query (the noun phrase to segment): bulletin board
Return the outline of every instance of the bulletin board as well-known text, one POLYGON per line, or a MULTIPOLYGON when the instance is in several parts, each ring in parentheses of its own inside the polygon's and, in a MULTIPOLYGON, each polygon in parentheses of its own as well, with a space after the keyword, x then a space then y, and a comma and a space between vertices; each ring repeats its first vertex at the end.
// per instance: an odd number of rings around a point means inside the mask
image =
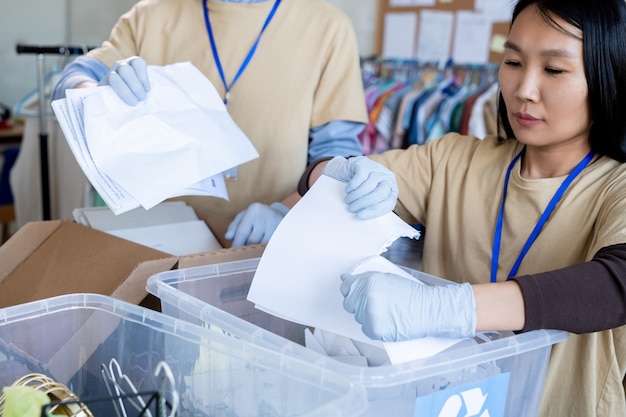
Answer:
MULTIPOLYGON (((377 11, 375 50, 376 55, 381 56, 383 53, 383 44, 386 31, 385 25, 386 17, 389 13, 396 14, 415 15, 419 24, 420 15, 423 10, 444 11, 455 13, 461 11, 476 12, 475 5, 475 0, 435 0, 434 6, 416 6, 411 4, 423 4, 423 1, 415 0, 406 0, 402 1, 396 0, 378 0, 377 11)), ((503 44, 509 29, 509 21, 500 19, 488 22, 491 27, 491 38, 486 46, 488 59, 488 62, 494 63, 498 63, 502 60, 503 44)), ((452 56, 452 50, 454 45, 450 44, 449 56, 452 56)), ((414 36, 418 42, 418 31, 417 30, 414 36)))

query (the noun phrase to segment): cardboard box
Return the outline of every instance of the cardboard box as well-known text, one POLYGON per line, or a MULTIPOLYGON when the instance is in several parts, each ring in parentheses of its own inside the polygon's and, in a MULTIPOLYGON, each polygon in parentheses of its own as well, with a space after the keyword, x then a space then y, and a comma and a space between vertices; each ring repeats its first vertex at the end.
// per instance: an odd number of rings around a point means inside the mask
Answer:
POLYGON ((133 282, 142 284, 142 294, 147 294, 148 297, 142 305, 153 310, 161 311, 161 304, 159 298, 147 292, 146 285, 148 278, 153 275, 170 270, 180 269, 206 265, 219 264, 227 262, 248 259, 259 258, 262 254, 267 244, 259 244, 233 248, 226 248, 218 250, 183 256, 175 257, 166 260, 162 259, 148 260, 140 263, 129 275, 128 280, 133 282))
POLYGON ((176 258, 157 250, 112 236, 107 234, 75 223, 71 221, 55 220, 30 222, 24 225, 6 242, 0 248, 0 308, 59 295, 82 292, 86 292, 112 296, 136 304, 141 304, 148 295, 145 289, 145 283, 128 277, 139 263, 149 260, 162 263, 163 269, 176 262, 176 258))
POLYGON ((147 280, 151 275, 173 269, 179 269, 197 266, 215 264, 226 262, 260 257, 265 249, 266 244, 251 245, 234 248, 230 247, 232 242, 224 239, 227 228, 231 220, 214 213, 210 215, 204 214, 198 214, 198 218, 207 224, 223 248, 218 250, 210 251, 194 254, 174 257, 174 262, 165 262, 162 260, 146 260, 140 263, 132 272, 130 278, 140 281, 144 283, 144 289, 147 280))
POLYGON ((76 293, 92 293, 105 295, 160 311, 160 301, 146 291, 146 281, 152 274, 178 268, 224 262, 260 256, 265 245, 228 249, 178 257, 66 220, 30 222, 23 226, 6 242, 0 247, 0 308, 55 296, 76 293))

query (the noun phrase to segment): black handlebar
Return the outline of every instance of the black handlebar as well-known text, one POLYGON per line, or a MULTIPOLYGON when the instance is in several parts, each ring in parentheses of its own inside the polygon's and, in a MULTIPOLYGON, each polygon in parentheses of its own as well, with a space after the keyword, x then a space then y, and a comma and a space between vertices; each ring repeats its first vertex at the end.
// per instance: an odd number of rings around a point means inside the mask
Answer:
POLYGON ((16 44, 16 52, 19 54, 46 54, 69 55, 80 55, 85 53, 90 50, 96 48, 93 46, 84 46, 56 45, 46 45, 48 46, 16 44))

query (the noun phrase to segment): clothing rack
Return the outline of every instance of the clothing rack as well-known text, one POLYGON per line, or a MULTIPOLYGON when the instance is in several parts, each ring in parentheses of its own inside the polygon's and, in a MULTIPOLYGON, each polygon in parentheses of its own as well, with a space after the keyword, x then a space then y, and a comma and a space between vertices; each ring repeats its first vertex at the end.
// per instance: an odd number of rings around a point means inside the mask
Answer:
POLYGON ((47 108, 44 88, 45 84, 45 56, 51 54, 68 56, 84 54, 95 47, 60 45, 32 45, 16 44, 16 50, 17 54, 32 54, 36 55, 37 70, 37 80, 39 120, 39 143, 41 175, 42 211, 43 220, 51 220, 50 199, 49 165, 48 154, 48 138, 46 118, 47 108))
POLYGON ((381 80, 401 79, 415 81, 415 76, 420 77, 425 71, 437 71, 442 76, 449 76, 453 74, 464 76, 476 75, 495 76, 499 67, 499 63, 475 64, 465 64, 455 63, 452 59, 448 58, 437 61, 422 61, 415 59, 404 59, 388 58, 373 55, 360 58, 362 72, 364 76, 364 81, 368 81, 365 77, 375 78, 381 80))
POLYGON ((446 133, 455 132, 474 135, 478 137, 497 133, 496 112, 493 100, 497 92, 497 76, 498 64, 456 64, 449 59, 436 62, 425 62, 412 59, 390 59, 378 57, 361 58, 362 77, 366 95, 366 104, 369 116, 369 122, 360 137, 365 153, 377 153, 388 149, 408 147, 413 144, 422 145, 446 133), (472 125, 478 128, 469 132, 469 120, 474 101, 488 107, 484 111, 490 115, 487 121, 476 120, 476 115, 483 112, 476 108, 472 125), (455 119, 450 117, 455 107, 455 119), (479 101, 477 96, 485 94, 479 101))

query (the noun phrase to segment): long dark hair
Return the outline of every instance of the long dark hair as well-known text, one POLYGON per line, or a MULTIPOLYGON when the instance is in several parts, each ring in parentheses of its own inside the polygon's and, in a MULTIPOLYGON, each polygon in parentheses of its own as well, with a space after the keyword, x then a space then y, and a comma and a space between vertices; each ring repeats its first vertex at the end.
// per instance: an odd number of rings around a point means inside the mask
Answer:
MULTIPOLYGON (((536 5, 539 13, 549 23, 559 30, 564 30, 553 20, 557 17, 581 30, 583 34, 583 56, 585 72, 588 88, 588 102, 592 123, 589 135, 590 146, 596 153, 608 156, 621 162, 626 162, 626 2, 622 0, 519 0, 513 11, 511 26, 522 10, 531 5, 536 5)), ((506 106, 500 92, 498 103, 498 117, 500 126, 508 138, 515 137, 508 119, 506 106)))

